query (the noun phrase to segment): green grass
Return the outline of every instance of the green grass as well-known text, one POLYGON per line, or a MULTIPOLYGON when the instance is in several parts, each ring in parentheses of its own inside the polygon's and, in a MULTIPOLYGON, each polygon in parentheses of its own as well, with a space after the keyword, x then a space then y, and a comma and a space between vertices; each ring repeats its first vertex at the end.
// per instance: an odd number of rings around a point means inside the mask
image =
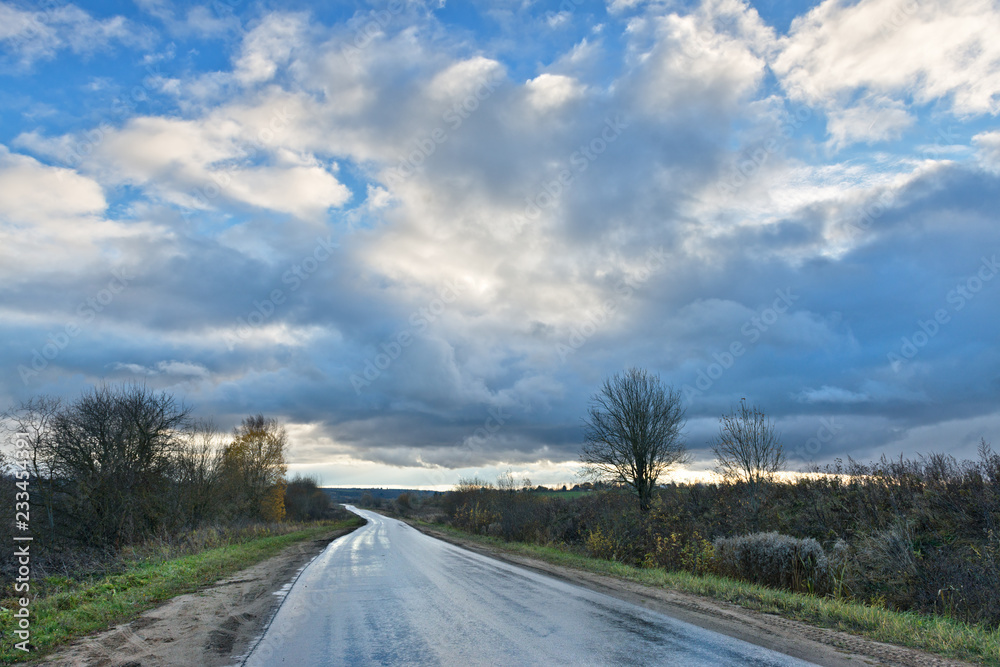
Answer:
POLYGON ((552 490, 548 491, 534 491, 536 495, 555 498, 568 499, 575 499, 588 494, 592 492, 588 491, 563 491, 552 490))
POLYGON ((730 602, 745 608, 777 615, 821 627, 839 630, 882 642, 915 648, 951 658, 957 658, 1000 667, 1000 628, 990 630, 946 617, 894 611, 853 602, 784 591, 710 575, 696 575, 685 572, 671 572, 656 568, 639 568, 615 562, 597 559, 555 547, 512 542, 471 534, 438 524, 423 524, 471 541, 487 544, 501 551, 532 557, 554 564, 617 577, 654 587, 664 588, 730 602))
POLYGON ((13 647, 19 639, 12 634, 15 620, 12 615, 13 600, 4 601, 4 610, 0 612, 0 664, 7 664, 36 658, 68 640, 130 620, 143 612, 175 596, 196 591, 277 554, 291 544, 324 536, 336 530, 354 527, 363 523, 359 518, 315 523, 294 532, 264 537, 211 549, 195 554, 169 560, 135 562, 118 574, 79 582, 65 577, 51 577, 40 586, 44 592, 31 603, 31 652, 25 653, 13 647))

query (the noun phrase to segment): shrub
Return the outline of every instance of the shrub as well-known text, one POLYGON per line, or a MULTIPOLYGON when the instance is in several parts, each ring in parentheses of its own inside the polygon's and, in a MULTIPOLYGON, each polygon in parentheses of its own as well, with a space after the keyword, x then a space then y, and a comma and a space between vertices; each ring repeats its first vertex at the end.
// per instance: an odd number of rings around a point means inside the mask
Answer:
POLYGON ((336 512, 330 496, 320 488, 318 478, 306 477, 297 474, 286 486, 284 503, 287 513, 286 519, 295 521, 316 520, 333 517, 336 512))
POLYGON ((404 514, 412 509, 411 496, 407 493, 402 493, 398 495, 394 502, 397 511, 404 514))
POLYGON ((691 535, 685 535, 675 532, 665 535, 657 535, 654 539, 653 551, 648 552, 643 562, 644 567, 659 567, 673 571, 682 570, 700 574, 707 573, 714 569, 715 551, 712 542, 702 537, 696 531, 691 535))
POLYGON ((826 593, 830 587, 829 563, 826 555, 819 543, 812 538, 800 539, 772 532, 717 539, 714 544, 716 571, 722 575, 768 586, 803 592, 826 593))
POLYGON ((603 533, 600 528, 596 528, 588 534, 586 541, 587 550, 592 557, 613 561, 618 560, 619 552, 619 548, 615 541, 610 538, 603 533))
POLYGON ((490 524, 497 522, 499 515, 484 504, 474 500, 474 501, 467 503, 458 509, 452 522, 458 527, 477 534, 485 534, 490 524))
POLYGON ((913 537, 911 528, 905 524, 897 524, 886 529, 863 535, 856 543, 848 576, 856 595, 871 602, 887 604, 890 608, 909 608, 918 573, 916 556, 913 551, 913 537))

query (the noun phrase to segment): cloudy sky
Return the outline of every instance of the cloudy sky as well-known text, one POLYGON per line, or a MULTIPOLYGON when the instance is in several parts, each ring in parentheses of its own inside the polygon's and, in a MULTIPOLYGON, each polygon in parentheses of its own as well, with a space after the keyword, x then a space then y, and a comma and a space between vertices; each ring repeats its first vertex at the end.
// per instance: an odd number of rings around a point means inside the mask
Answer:
POLYGON ((587 400, 607 375, 634 364, 653 370, 684 393, 694 471, 712 466, 706 447, 721 413, 746 396, 777 419, 794 470, 813 462, 937 451, 972 457, 981 436, 1000 445, 998 317, 1000 234, 1000 4, 981 0, 613 2, 392 2, 311 4, 246 0, 193 3, 152 0, 71 4, 53 1, 0 3, 0 403, 44 393, 72 398, 92 383, 136 379, 171 392, 227 429, 251 411, 277 417, 289 426, 291 471, 318 473, 326 485, 440 486, 509 467, 539 483, 573 482, 587 400))

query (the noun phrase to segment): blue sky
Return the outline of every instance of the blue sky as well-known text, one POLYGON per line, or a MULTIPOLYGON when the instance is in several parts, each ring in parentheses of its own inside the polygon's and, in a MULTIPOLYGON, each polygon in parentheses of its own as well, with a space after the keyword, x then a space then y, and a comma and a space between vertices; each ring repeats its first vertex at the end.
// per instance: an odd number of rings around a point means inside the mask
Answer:
POLYGON ((707 447, 720 415, 745 396, 775 417, 794 469, 838 458, 945 452, 971 457, 981 437, 994 442, 1000 425, 997 329, 1000 174, 1000 6, 995 2, 642 2, 337 3, 333 7, 231 0, 206 5, 147 0, 115 3, 0 3, 0 336, 0 403, 44 393, 72 398, 89 384, 136 379, 174 393, 227 429, 250 411, 277 417, 289 426, 291 471, 317 474, 329 485, 445 486, 474 473, 488 478, 509 467, 539 483, 573 482, 587 401, 604 377, 631 365, 647 366, 684 392, 693 472, 712 467, 707 447))

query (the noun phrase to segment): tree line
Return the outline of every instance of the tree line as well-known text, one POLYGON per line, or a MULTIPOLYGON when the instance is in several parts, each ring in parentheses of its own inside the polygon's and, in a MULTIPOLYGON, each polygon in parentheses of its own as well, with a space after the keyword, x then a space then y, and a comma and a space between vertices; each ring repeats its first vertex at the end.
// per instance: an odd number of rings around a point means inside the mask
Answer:
MULTIPOLYGON (((191 408, 179 402, 172 394, 134 383, 93 387, 69 403, 51 396, 37 396, 11 407, 1 415, 7 444, 29 450, 25 463, 30 475, 32 531, 40 545, 57 549, 88 547, 116 550, 152 537, 177 534, 211 523, 274 522, 323 518, 332 511, 330 500, 313 479, 286 480, 287 431, 276 420, 259 414, 248 416, 227 435, 208 421, 194 419, 191 408)), ((8 485, 13 483, 9 461, 3 479, 8 485)), ((12 517, 4 517, 4 526, 9 528, 12 517)))

